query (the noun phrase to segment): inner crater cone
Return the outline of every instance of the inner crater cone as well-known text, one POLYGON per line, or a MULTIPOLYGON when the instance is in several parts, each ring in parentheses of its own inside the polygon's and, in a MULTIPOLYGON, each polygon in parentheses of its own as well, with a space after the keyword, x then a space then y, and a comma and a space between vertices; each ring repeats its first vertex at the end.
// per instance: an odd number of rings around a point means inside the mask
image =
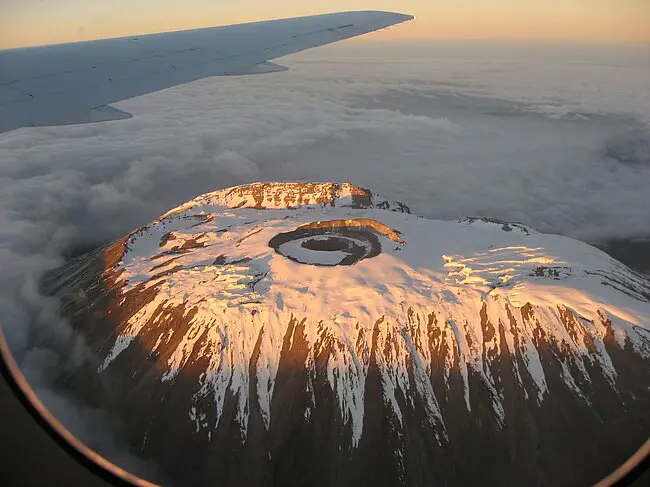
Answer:
POLYGON ((396 232, 375 219, 355 219, 353 220, 341 220, 319 221, 300 226, 293 231, 280 233, 274 236, 269 242, 269 246, 278 253, 295 262, 320 266, 351 265, 364 259, 375 257, 383 251, 379 238, 381 236, 387 237, 399 244, 405 243, 396 232))
POLYGON ((343 265, 352 265, 364 259, 375 257, 381 253, 381 245, 377 236, 369 229, 352 230, 344 228, 334 230, 316 229, 298 229, 294 231, 281 233, 273 237, 269 242, 269 246, 274 248, 276 252, 296 262, 305 264, 326 266, 343 265))
POLYGON ((310 250, 330 252, 333 251, 346 251, 351 249, 353 242, 348 241, 348 240, 336 237, 325 236, 323 239, 311 239, 303 241, 301 245, 302 247, 310 250))

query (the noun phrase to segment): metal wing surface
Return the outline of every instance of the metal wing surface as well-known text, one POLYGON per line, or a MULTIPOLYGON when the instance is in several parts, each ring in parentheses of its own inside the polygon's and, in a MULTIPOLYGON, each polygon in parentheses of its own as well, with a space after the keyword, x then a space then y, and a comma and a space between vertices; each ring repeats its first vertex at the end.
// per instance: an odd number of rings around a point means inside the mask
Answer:
POLYGON ((128 118, 129 114, 107 106, 112 103, 212 76, 267 73, 282 70, 280 66, 267 62, 273 59, 367 33, 409 20, 413 16, 381 11, 361 11, 320 15, 137 36, 16 49, 0 50, 0 133, 22 127, 92 122, 128 118))

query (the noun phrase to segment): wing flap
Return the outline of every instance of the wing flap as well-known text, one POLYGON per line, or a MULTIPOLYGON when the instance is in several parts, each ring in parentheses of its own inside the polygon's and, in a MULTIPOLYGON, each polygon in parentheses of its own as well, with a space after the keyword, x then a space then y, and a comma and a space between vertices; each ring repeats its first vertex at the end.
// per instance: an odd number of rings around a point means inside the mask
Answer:
POLYGON ((50 121, 38 122, 32 125, 34 127, 55 126, 81 124, 120 120, 132 118, 134 116, 127 112, 123 111, 111 106, 102 106, 83 112, 70 114, 50 121))
POLYGON ((289 69, 285 66, 280 65, 273 63, 267 62, 263 62, 232 72, 226 73, 226 75, 233 76, 248 75, 263 74, 279 72, 287 71, 289 69))
POLYGON ((8 105, 12 103, 28 101, 33 97, 28 94, 24 93, 5 85, 5 86, 0 85, 0 107, 8 105))

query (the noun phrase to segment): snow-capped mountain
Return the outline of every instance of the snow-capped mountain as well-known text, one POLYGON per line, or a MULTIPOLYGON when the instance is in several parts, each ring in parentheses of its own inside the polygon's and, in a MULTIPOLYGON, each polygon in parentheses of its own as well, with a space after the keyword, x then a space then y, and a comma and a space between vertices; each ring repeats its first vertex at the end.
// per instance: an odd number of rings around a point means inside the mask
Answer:
POLYGON ((523 225, 479 218, 439 222, 411 215, 408 208, 348 183, 256 183, 204 194, 110 245, 77 259, 47 275, 44 286, 61 299, 65 313, 96 356, 91 370, 67 376, 66 385, 79 395, 115 410, 129 426, 130 442, 143 454, 166 466, 175 485, 585 485, 593 483, 632 453, 650 433, 650 281, 589 245, 560 236, 541 234, 523 225))

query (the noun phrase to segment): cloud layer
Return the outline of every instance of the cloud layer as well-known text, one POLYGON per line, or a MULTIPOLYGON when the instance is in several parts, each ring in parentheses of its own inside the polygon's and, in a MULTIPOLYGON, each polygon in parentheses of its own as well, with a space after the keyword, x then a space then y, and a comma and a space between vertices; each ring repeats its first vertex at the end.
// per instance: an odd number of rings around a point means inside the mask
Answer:
POLYGON ((20 130, 0 136, 0 312, 3 327, 25 371, 51 407, 84 439, 111 456, 105 434, 88 434, 99 412, 82 410, 49 388, 53 377, 43 372, 64 366, 53 345, 76 339, 59 318, 57 304, 39 295, 37 283, 43 271, 64 262, 64 256, 111 241, 198 194, 231 185, 258 180, 347 180, 408 204, 414 212, 432 218, 458 218, 473 214, 523 222, 537 229, 598 243, 614 239, 650 236, 650 193, 646 190, 650 175, 649 83, 636 53, 608 58, 566 53, 534 57, 524 53, 499 51, 490 55, 466 47, 369 51, 325 49, 287 59, 290 72, 256 77, 210 79, 117 104, 135 115, 134 119, 100 124, 20 130))

